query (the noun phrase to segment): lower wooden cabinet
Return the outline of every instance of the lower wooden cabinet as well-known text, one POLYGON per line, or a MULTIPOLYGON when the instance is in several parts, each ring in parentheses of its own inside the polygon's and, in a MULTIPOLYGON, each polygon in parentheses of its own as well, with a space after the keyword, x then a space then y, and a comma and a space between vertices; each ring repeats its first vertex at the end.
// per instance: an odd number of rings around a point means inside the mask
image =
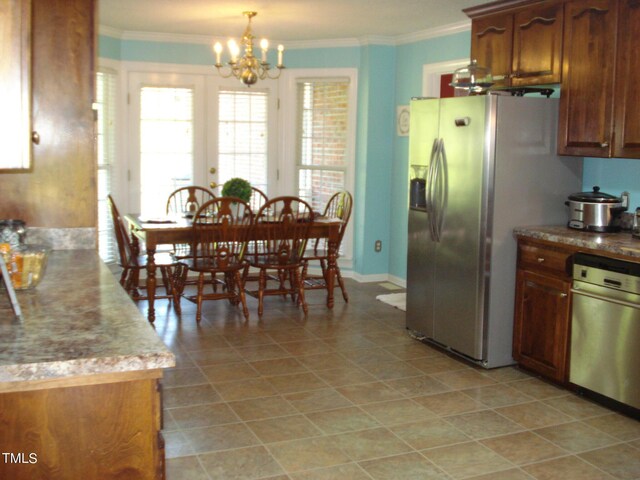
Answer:
POLYGON ((565 383, 567 379, 570 318, 570 298, 572 259, 575 249, 564 245, 547 243, 528 238, 519 238, 518 243, 518 252, 513 347, 513 358, 523 367, 554 381, 565 383))
MULTIPOLYGON (((3 456, 0 460, 0 478, 16 480, 63 480, 72 479, 95 480, 160 480, 165 478, 164 443, 161 434, 161 394, 157 377, 92 384, 66 386, 26 385, 27 390, 0 392, 0 444, 3 456)), ((85 381, 92 382, 91 375, 85 381)))
POLYGON ((565 382, 567 373, 567 359, 570 311, 570 295, 571 281, 522 269, 518 269, 517 276, 513 352, 514 359, 522 366, 558 382, 565 382))

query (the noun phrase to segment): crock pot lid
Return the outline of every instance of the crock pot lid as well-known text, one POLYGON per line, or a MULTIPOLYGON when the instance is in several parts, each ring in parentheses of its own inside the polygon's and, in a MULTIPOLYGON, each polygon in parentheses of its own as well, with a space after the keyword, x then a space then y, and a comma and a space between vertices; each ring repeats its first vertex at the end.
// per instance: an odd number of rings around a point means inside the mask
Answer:
POLYGON ((622 202, 620 198, 600 191, 600 187, 594 185, 593 191, 589 192, 581 192, 575 193, 569 196, 569 200, 576 201, 586 202, 607 203, 617 203, 622 202))

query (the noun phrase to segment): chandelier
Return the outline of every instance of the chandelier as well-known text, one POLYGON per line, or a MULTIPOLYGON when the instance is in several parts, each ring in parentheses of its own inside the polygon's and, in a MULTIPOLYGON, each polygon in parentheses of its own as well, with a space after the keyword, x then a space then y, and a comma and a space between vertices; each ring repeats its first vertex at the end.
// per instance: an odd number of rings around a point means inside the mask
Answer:
POLYGON ((265 38, 260 41, 261 59, 259 60, 255 57, 253 52, 254 46, 253 42, 254 38, 251 29, 251 19, 258 14, 252 11, 246 11, 242 14, 247 17, 248 23, 240 42, 244 49, 244 55, 239 58, 240 50, 240 46, 233 40, 229 40, 228 45, 230 57, 226 68, 221 61, 221 55, 223 48, 219 42, 215 42, 214 49, 216 60, 215 66, 222 77, 227 78, 233 76, 240 80, 245 85, 250 86, 256 83, 258 79, 263 80, 267 78, 275 79, 280 76, 281 70, 285 68, 283 64, 283 53, 284 49, 283 45, 278 45, 277 50, 277 72, 272 74, 271 66, 267 61, 267 54, 269 43, 265 38))

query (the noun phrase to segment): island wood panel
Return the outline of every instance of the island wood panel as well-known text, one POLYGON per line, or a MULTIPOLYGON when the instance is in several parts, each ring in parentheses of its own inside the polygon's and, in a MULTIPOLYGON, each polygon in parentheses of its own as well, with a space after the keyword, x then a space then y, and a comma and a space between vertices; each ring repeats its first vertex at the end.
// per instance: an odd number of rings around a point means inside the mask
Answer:
MULTIPOLYGON (((91 107, 95 97, 95 30, 96 0, 32 0, 32 127, 40 136, 40 145, 34 145, 32 167, 29 172, 0 174, 0 190, 4 194, 0 206, 0 218, 21 218, 28 226, 47 227, 95 227, 97 223, 97 204, 94 112, 91 107)), ((5 110, 0 115, 9 114, 5 110)))
POLYGON ((0 478, 16 480, 66 480, 71 479, 94 480, 128 480, 161 479, 165 476, 163 441, 160 433, 161 423, 161 405, 158 379, 141 380, 0 394, 0 444, 3 452, 21 454, 24 463, 0 462, 0 478))

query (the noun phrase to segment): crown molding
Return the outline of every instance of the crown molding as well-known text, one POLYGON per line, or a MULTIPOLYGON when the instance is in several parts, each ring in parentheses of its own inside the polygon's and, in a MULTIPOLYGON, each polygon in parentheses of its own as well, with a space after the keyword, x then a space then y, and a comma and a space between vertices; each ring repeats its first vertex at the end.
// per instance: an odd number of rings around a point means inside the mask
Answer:
POLYGON ((466 20, 464 21, 447 25, 405 35, 402 35, 395 37, 396 45, 408 44, 443 36, 455 34, 471 30, 471 20, 466 20))
MULTIPOLYGON (((374 35, 358 38, 328 39, 324 40, 286 41, 271 40, 272 44, 284 43, 287 49, 339 48, 354 47, 369 45, 385 45, 394 46, 411 43, 470 30, 471 24, 470 20, 409 34, 396 36, 378 36, 374 35)), ((123 40, 145 41, 154 42, 199 44, 210 45, 217 41, 226 42, 226 38, 201 35, 177 34, 171 33, 124 31, 108 26, 99 25, 98 30, 99 34, 123 40)))

